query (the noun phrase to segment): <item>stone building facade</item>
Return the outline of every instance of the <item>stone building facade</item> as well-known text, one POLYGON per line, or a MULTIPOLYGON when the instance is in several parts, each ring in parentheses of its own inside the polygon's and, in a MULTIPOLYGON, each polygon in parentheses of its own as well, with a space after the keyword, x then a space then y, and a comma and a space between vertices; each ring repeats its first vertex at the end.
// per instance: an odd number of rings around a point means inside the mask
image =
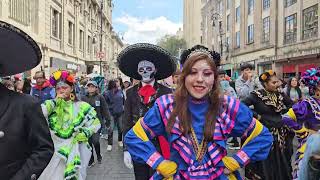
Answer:
POLYGON ((247 62, 254 64, 258 74, 268 69, 273 69, 282 77, 286 79, 293 76, 297 76, 307 68, 320 66, 319 26, 319 7, 319 0, 204 0, 205 4, 201 10, 202 16, 202 30, 203 44, 223 54, 223 67, 230 75, 237 76, 239 73, 239 67, 242 63, 247 62))
POLYGON ((201 15, 202 1, 200 0, 184 0, 183 3, 183 37, 186 41, 188 49, 189 48, 197 44, 200 44, 201 40, 201 15))
POLYGON ((102 66, 102 72, 106 73, 107 66, 106 65, 113 57, 112 53, 108 53, 113 46, 112 25, 112 1, 110 0, 21 0, 0 0, 0 20, 8 22, 20 28, 34 38, 39 45, 42 51, 43 57, 41 64, 32 71, 44 70, 47 75, 58 69, 67 69, 79 75, 93 72, 100 73, 100 59, 102 66), (102 16, 101 13, 101 1, 103 4, 102 16), (100 50, 100 42, 102 42, 102 50, 100 50))

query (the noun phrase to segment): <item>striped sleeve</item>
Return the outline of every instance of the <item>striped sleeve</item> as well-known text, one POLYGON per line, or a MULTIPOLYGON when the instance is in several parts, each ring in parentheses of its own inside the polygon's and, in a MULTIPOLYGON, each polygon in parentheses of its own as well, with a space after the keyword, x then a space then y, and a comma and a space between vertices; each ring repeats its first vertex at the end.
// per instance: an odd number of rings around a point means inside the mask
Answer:
POLYGON ((266 127, 263 126, 260 122, 253 118, 253 115, 250 109, 245 105, 239 102, 239 106, 236 110, 236 115, 234 121, 234 126, 230 134, 233 137, 241 137, 244 142, 241 147, 241 148, 237 153, 232 156, 239 164, 241 168, 251 161, 258 161, 265 160, 268 156, 273 141, 273 137, 266 127))
POLYGON ((303 121, 307 119, 309 114, 308 111, 308 104, 304 101, 297 103, 291 108, 290 108, 288 112, 282 116, 282 120, 285 125, 286 125, 294 131, 299 141, 301 141, 307 137, 309 133, 307 129, 304 127, 303 126, 303 121))
POLYGON ((160 115, 159 108, 156 102, 152 109, 151 107, 144 117, 140 119, 126 135, 124 140, 128 150, 132 157, 134 161, 142 163, 146 163, 155 170, 157 167, 164 159, 156 149, 152 142, 150 140, 157 136, 165 135, 165 127, 160 115))

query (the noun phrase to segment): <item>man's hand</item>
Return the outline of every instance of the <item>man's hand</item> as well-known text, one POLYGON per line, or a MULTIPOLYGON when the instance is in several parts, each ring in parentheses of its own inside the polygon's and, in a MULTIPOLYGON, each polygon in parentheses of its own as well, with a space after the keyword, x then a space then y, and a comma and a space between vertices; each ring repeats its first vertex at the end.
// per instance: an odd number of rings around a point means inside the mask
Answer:
POLYGON ((127 168, 132 169, 133 168, 132 159, 130 153, 128 151, 124 151, 124 163, 127 168))

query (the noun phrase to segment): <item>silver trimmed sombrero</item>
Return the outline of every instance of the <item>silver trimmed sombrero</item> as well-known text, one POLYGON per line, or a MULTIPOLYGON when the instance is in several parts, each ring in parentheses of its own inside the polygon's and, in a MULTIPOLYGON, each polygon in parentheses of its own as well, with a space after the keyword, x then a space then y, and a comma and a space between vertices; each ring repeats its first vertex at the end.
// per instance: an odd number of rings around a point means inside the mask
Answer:
POLYGON ((155 79, 159 80, 164 79, 172 75, 176 71, 175 58, 169 52, 158 46, 152 44, 146 43, 139 43, 128 46, 120 52, 117 59, 119 68, 121 72, 128 76, 141 81, 141 77, 137 71, 139 62, 145 60, 152 62, 155 66, 157 70, 155 77, 155 79))
POLYGON ((12 25, 2 21, 0 21, 0 77, 17 74, 31 69, 35 67, 40 63, 42 56, 40 48, 34 40, 24 32, 18 28, 12 25))

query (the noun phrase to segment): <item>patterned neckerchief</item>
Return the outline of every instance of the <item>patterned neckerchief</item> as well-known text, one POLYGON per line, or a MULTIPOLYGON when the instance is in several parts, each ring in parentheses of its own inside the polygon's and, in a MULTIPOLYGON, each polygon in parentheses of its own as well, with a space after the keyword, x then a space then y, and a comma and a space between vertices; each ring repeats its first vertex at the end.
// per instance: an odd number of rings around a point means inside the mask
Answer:
POLYGON ((258 90, 251 92, 259 97, 266 105, 271 106, 274 110, 276 112, 281 112, 284 108, 285 107, 283 101, 284 98, 283 97, 281 93, 271 92, 265 90, 265 89, 262 89, 258 90))

